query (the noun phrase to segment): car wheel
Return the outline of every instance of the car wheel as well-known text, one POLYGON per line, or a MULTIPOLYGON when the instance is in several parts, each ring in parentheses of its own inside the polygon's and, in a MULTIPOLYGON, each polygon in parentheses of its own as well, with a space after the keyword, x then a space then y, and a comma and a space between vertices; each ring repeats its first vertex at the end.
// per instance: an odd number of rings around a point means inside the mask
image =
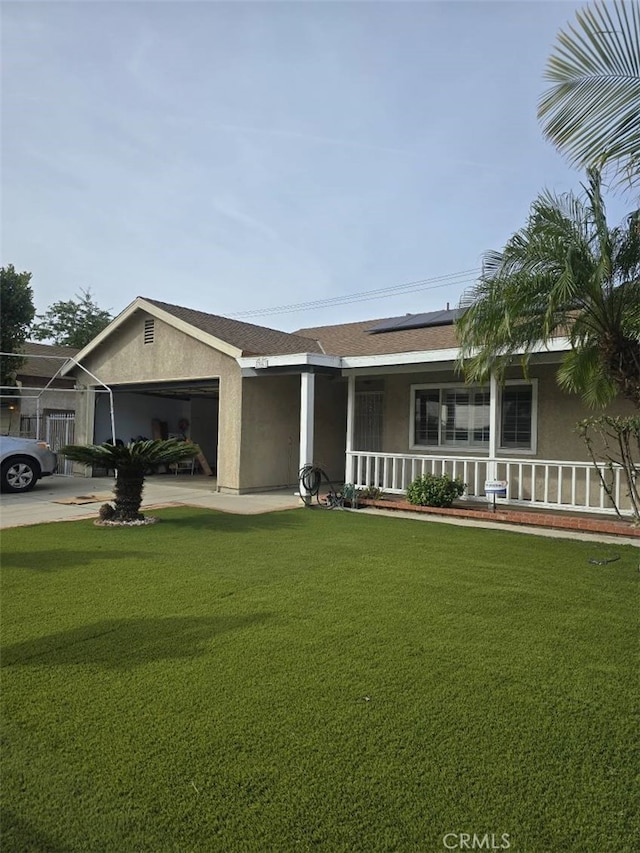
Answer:
POLYGON ((35 485, 40 475, 40 470, 37 462, 27 457, 15 457, 5 461, 2 465, 0 479, 0 488, 6 492, 25 492, 31 490, 35 485))

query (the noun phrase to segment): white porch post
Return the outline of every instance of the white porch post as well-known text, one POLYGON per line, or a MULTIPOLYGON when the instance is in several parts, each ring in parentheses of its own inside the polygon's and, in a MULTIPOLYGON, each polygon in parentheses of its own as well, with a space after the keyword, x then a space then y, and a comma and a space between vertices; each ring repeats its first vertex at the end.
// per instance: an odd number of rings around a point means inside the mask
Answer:
POLYGON ((300 420, 299 468, 300 470, 306 465, 313 463, 314 449, 314 413, 315 383, 315 373, 303 372, 301 377, 300 420))
POLYGON ((355 397, 355 391, 356 379, 354 374, 350 374, 348 378, 347 420, 346 429, 346 453, 345 482, 350 484, 354 482, 354 462, 353 457, 349 454, 353 451, 354 427, 355 397))
POLYGON ((498 442, 499 429, 498 416, 498 402, 499 386, 494 372, 492 372, 490 379, 490 421, 489 444, 489 460, 487 468, 487 478, 491 480, 495 480, 497 476, 497 465, 496 461, 498 442))

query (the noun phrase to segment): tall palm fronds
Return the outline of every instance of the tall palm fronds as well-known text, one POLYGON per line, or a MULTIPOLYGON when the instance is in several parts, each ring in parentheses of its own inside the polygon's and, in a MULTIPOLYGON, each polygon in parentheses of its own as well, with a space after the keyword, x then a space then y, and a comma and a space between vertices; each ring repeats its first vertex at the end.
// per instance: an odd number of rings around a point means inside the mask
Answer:
POLYGON ((133 442, 126 446, 107 443, 96 445, 70 445, 62 448, 59 453, 74 461, 108 469, 115 469, 117 473, 114 488, 114 499, 115 513, 112 520, 121 521, 134 521, 143 518, 139 512, 141 502, 145 476, 163 465, 168 465, 182 460, 194 458, 200 451, 197 445, 177 439, 167 440, 147 440, 133 442))
POLYGON ((635 212, 618 228, 608 228, 599 172, 591 169, 583 198, 568 194, 558 197, 546 191, 533 203, 527 224, 511 238, 502 252, 490 252, 485 258, 483 275, 472 292, 468 308, 456 325, 461 349, 460 364, 468 380, 485 381, 493 370, 500 376, 517 355, 525 366, 532 353, 559 337, 569 337, 570 347, 557 374, 560 386, 581 394, 589 405, 605 405, 618 393, 640 406, 640 212, 635 212))
POLYGON ((544 134, 575 165, 582 168, 612 164, 620 179, 634 184, 640 181, 640 7, 636 0, 615 0, 610 4, 596 2, 577 13, 575 25, 559 33, 555 50, 549 59, 544 77, 553 84, 540 98, 537 117, 542 121, 544 134))

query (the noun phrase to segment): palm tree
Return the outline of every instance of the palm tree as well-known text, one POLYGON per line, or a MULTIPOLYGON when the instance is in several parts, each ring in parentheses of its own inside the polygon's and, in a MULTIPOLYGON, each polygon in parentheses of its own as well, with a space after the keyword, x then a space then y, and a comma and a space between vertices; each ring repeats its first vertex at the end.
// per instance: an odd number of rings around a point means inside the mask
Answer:
POLYGON ((71 460, 82 463, 117 470, 114 488, 114 513, 110 520, 128 522, 140 520, 144 518, 139 511, 142 499, 145 476, 154 471, 161 465, 167 465, 183 460, 194 458, 200 451, 197 445, 177 439, 167 440, 147 440, 131 442, 128 446, 108 443, 97 445, 71 445, 63 447, 59 452, 71 460))
POLYGON ((577 13, 576 24, 559 33, 555 51, 548 60, 545 76, 553 84, 540 98, 537 117, 543 122, 543 131, 549 140, 579 168, 598 167, 611 163, 618 175, 632 184, 640 180, 640 15, 640 6, 636 1, 613 0, 612 5, 596 2, 577 13))
POLYGON ((587 404, 604 406, 619 393, 640 408, 640 210, 630 215, 621 227, 608 228, 599 171, 591 170, 583 199, 570 193, 559 197, 545 191, 533 204, 527 224, 510 239, 503 251, 486 254, 483 274, 466 303, 470 305, 457 324, 460 345, 460 365, 468 380, 485 382, 493 370, 499 378, 517 354, 525 366, 533 350, 559 336, 567 336, 571 345, 558 371, 558 383, 567 390, 580 393, 587 404))

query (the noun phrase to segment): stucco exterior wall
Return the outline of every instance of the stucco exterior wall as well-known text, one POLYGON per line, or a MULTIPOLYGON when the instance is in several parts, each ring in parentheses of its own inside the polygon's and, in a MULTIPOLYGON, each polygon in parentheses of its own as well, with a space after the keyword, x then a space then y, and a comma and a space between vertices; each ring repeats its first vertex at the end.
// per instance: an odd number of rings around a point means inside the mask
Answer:
POLYGON ((213 377, 225 375, 230 371, 238 372, 239 368, 234 358, 211 348, 202 342, 142 311, 138 311, 116 329, 112 336, 87 356, 83 363, 107 385, 156 381, 171 381, 213 377), (154 319, 154 343, 144 344, 144 321, 148 319, 154 319))
POLYGON ((300 379, 298 375, 265 376, 244 378, 242 392, 242 434, 240 458, 240 490, 265 489, 292 486, 297 483, 299 451, 300 379))
POLYGON ((0 433, 4 435, 20 435, 20 412, 19 403, 7 402, 3 401, 0 411, 0 433))
MULTIPOLYGON (((539 433, 538 438, 538 457, 546 459, 564 459, 582 461, 591 461, 583 440, 576 431, 576 423, 585 418, 598 416, 602 411, 588 408, 582 401, 578 395, 566 393, 559 388, 555 377, 556 371, 552 366, 538 368, 535 375, 540 376, 538 412, 539 433)), ((607 410, 607 414, 615 416, 636 414, 631 403, 619 398, 607 410)))
MULTIPOLYGON (((67 389, 48 389, 40 395, 39 400, 40 412, 49 411, 64 411, 75 412, 76 406, 76 391, 67 389)), ((23 392, 31 396, 20 398, 20 414, 24 417, 35 417, 38 409, 38 401, 34 396, 40 392, 33 390, 23 392)))
POLYGON ((237 491, 241 488, 240 469, 240 462, 242 435, 242 379, 240 369, 236 362, 232 362, 235 369, 228 369, 220 378, 218 435, 217 483, 219 491, 237 491))
POLYGON ((343 483, 345 476, 347 395, 347 380, 337 376, 328 376, 320 374, 316 378, 316 391, 314 433, 314 462, 322 468, 333 484, 337 486, 343 483))

